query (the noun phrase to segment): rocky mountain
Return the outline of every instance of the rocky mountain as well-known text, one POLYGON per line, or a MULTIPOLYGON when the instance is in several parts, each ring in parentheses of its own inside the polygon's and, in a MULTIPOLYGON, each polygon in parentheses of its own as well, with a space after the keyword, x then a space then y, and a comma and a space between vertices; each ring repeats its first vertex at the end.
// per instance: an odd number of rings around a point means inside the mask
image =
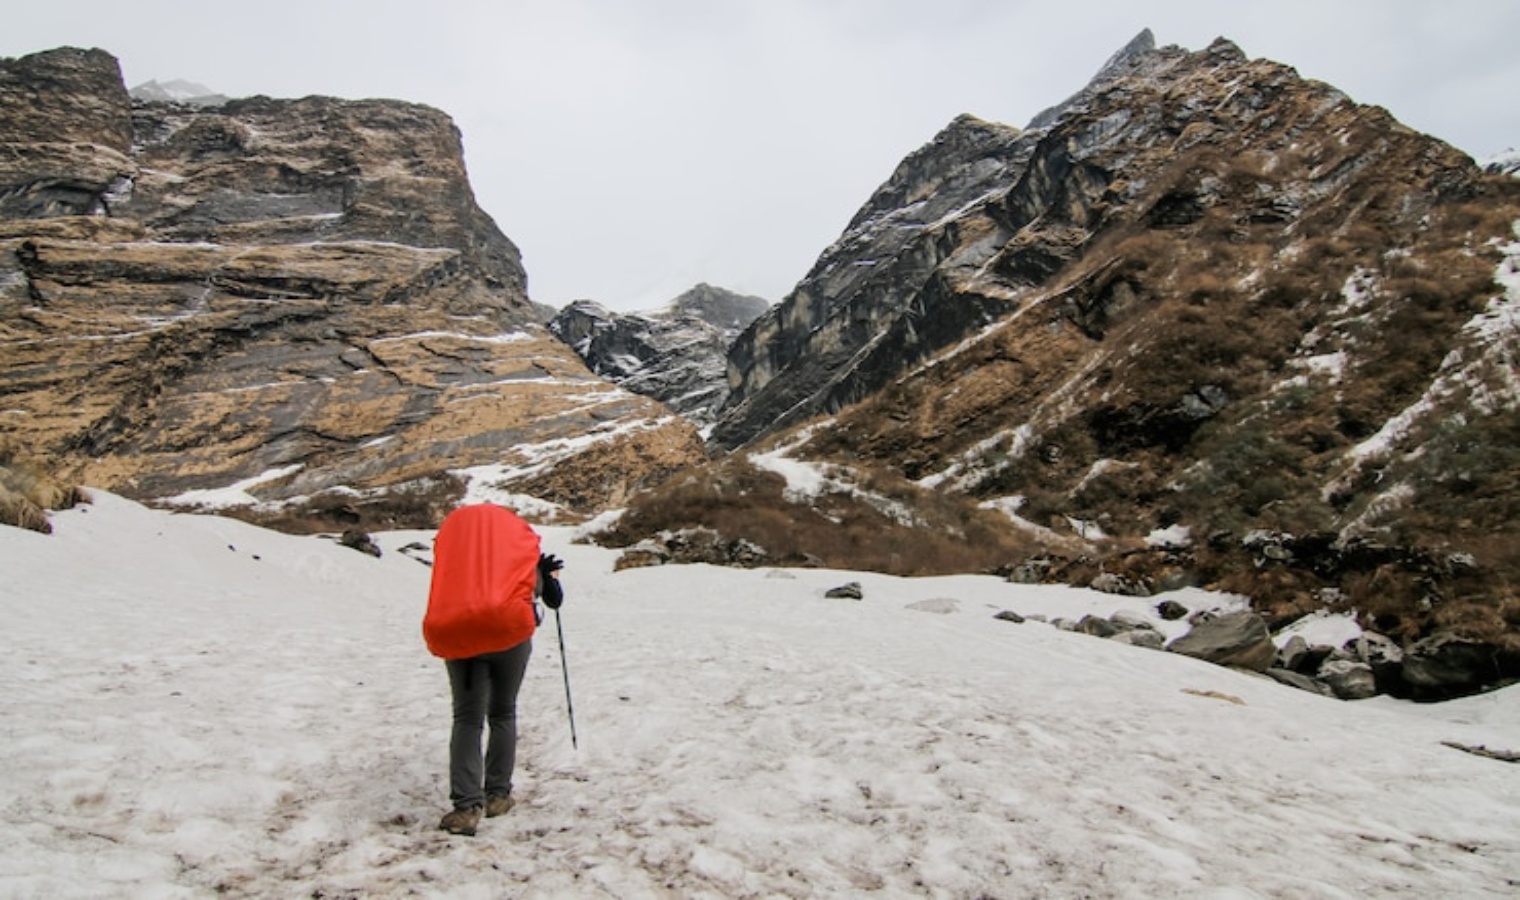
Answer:
POLYGON ((962 116, 901 164, 792 292, 737 340, 728 363, 732 392, 711 435, 714 445, 744 450, 712 465, 704 482, 690 473, 633 507, 607 539, 629 543, 661 534, 700 535, 654 555, 861 563, 904 572, 975 568, 1148 595, 1190 583, 1247 594, 1273 626, 1322 609, 1349 611, 1403 646, 1454 638, 1463 652, 1520 675, 1520 395, 1520 274, 1520 184, 1328 86, 1220 40, 1202 51, 1158 46, 1146 32, 1113 58, 1084 90, 1018 129, 962 116))
POLYGON ((573 513, 596 511, 652 478, 702 457, 696 431, 660 405, 600 380, 542 326, 542 312, 529 301, 518 250, 475 203, 464 167, 459 132, 443 112, 402 102, 248 98, 208 107, 131 100, 114 59, 104 51, 62 49, 0 62, 0 413, 0 459, 141 499, 196 501, 240 499, 248 515, 289 524, 431 523, 473 478, 504 492, 530 493, 573 513))
POLYGON ((728 352, 736 337, 770 306, 767 301, 701 283, 673 300, 663 309, 645 313, 617 314, 589 299, 571 303, 549 322, 550 331, 572 347, 595 373, 634 393, 654 398, 700 426, 710 425, 717 410, 727 398, 726 365, 728 352))

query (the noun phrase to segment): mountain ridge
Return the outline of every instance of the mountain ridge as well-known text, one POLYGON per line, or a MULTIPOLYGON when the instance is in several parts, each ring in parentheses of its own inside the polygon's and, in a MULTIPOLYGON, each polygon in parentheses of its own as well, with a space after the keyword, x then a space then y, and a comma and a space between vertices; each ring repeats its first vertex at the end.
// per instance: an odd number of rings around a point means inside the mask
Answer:
POLYGON ((720 559, 740 545, 751 561, 811 558, 832 566, 871 551, 826 533, 841 521, 894 549, 871 558, 888 572, 936 572, 951 564, 1151 595, 1183 583, 1248 594, 1274 625, 1319 609, 1349 610, 1406 645, 1454 632, 1516 658, 1520 639, 1515 491, 1520 462, 1509 449, 1520 426, 1514 279, 1520 188, 1458 151, 1275 61, 1253 60, 1223 38, 1201 51, 1148 46, 1143 34, 1087 87, 1022 130, 961 116, 896 169, 796 288, 738 339, 729 361, 731 393, 709 442, 732 455, 636 504, 608 539, 628 545, 695 528, 720 559), (829 489, 804 499, 770 475, 811 468, 829 489), (738 485, 769 513, 744 518, 721 503, 738 485), (977 564, 968 549, 914 541, 927 528, 985 547, 977 564), (994 513, 1028 544, 1017 549, 979 516, 994 513), (949 511, 955 497, 976 510, 949 511))

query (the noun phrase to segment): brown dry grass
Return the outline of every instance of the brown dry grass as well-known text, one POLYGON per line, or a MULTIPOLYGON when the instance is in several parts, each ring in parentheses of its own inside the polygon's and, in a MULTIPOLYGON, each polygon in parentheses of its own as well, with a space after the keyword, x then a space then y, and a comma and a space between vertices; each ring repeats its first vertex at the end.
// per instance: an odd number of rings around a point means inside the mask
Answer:
POLYGON ((320 494, 299 505, 283 507, 273 512, 250 508, 228 509, 221 514, 290 534, 317 534, 355 529, 362 530, 429 529, 437 527, 464 495, 464 483, 451 473, 392 487, 373 497, 358 497, 340 493, 320 494))
POLYGON ((82 491, 76 486, 63 483, 33 465, 18 459, 13 451, 0 447, 0 525, 7 525, 50 534, 51 528, 46 511, 70 508, 85 499, 82 491))
POLYGON ((598 539, 609 546, 628 546, 650 535, 702 527, 716 532, 721 543, 748 541, 765 549, 769 564, 823 566, 910 576, 993 571, 1030 555, 1035 549, 998 514, 977 508, 969 498, 926 491, 887 471, 856 472, 856 486, 879 499, 877 504, 846 493, 826 494, 807 502, 793 502, 784 496, 785 484, 778 475, 756 470, 739 457, 684 473, 636 499, 615 527, 598 539), (910 511, 916 520, 909 525, 878 508, 881 500, 910 511))

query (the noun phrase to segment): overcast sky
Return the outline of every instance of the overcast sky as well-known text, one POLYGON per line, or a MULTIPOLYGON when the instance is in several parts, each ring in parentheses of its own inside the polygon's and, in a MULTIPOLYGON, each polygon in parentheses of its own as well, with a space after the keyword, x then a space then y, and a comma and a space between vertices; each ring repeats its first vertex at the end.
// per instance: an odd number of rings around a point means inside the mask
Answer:
POLYGON ((1017 126, 1082 87, 1110 55, 1147 26, 1159 42, 1201 50, 1217 36, 1229 37, 1249 55, 1286 63, 1482 159, 1520 144, 1520 3, 1513 0, 1098 0, 1066 2, 997 0, 276 0, 240 4, 159 0, 36 0, 9 10, 0 33, 0 56, 13 57, 59 46, 101 47, 119 57, 127 85, 184 78, 229 95, 387 97, 429 104, 450 113, 464 134, 466 161, 478 201, 523 252, 533 299, 557 306, 585 297, 622 310, 651 309, 702 281, 777 301, 788 292, 896 164, 962 112, 1017 126))

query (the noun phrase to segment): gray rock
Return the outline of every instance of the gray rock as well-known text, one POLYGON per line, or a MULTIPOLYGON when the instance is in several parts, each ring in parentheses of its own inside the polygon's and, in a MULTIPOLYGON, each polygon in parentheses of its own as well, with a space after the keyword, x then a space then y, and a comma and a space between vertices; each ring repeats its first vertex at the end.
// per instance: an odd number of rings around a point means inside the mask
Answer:
POLYGON ((1400 666, 1405 658, 1402 648, 1390 638, 1373 632, 1365 632, 1352 641, 1350 648, 1357 658, 1369 664, 1375 669, 1382 666, 1400 666))
POLYGON ((1008 582, 1019 584, 1042 584, 1052 565, 1050 558, 1034 558, 1014 567, 1007 577, 1008 582))
POLYGON ((1371 665, 1356 660, 1332 658, 1322 664, 1317 675, 1317 679, 1327 685, 1337 698, 1346 700, 1365 699, 1377 695, 1376 681, 1371 665))
POLYGON ((1218 664, 1263 672, 1271 666, 1277 652, 1264 619, 1252 611, 1237 611, 1213 617, 1197 623, 1188 633, 1171 642, 1165 649, 1218 664))
POLYGON ((1298 689, 1328 697, 1334 696, 1332 690, 1326 685, 1302 673, 1279 667, 1268 668, 1265 674, 1281 683, 1298 689))
POLYGON ((1082 633, 1105 638, 1120 634, 1122 629, 1110 620, 1099 616, 1087 615, 1077 622, 1073 630, 1082 633))
POLYGON ((1128 630, 1141 629, 1153 630, 1154 626, 1144 614, 1129 610, 1119 610, 1112 614, 1109 618, 1115 625, 1128 630))
POLYGON ((1417 699, 1445 699, 1478 692, 1497 680, 1501 676, 1497 648, 1449 633, 1440 633, 1417 642, 1405 652, 1402 669, 1403 680, 1417 699))
POLYGON ((1096 576, 1088 587, 1101 592, 1125 596, 1150 597, 1152 592, 1146 585, 1113 573, 1103 572, 1096 576))
POLYGON ((1276 661, 1277 668, 1297 673, 1300 665, 1309 652, 1309 646, 1305 638, 1300 635, 1293 635, 1278 649, 1276 661))
POLYGON ((1149 628, 1138 628, 1113 635, 1110 639, 1116 642, 1151 649, 1160 650, 1164 648, 1165 642, 1164 636, 1159 632, 1149 628))
POLYGON ((848 599, 859 600, 863 599, 863 588, 859 582, 849 582, 845 584, 828 590, 824 593, 826 598, 837 599, 848 599))
POLYGON ((1157 613, 1164 621, 1175 621, 1183 618, 1188 615, 1188 609, 1181 604, 1173 600, 1168 599, 1160 602, 1156 606, 1157 613))
POLYGON ((1022 623, 1026 621, 1025 617, 1011 610, 1003 610, 994 615, 995 619, 1017 623, 1022 623))
POLYGON ((359 551, 378 558, 382 556, 382 551, 369 534, 359 530, 351 530, 344 531, 339 539, 340 545, 359 551))

